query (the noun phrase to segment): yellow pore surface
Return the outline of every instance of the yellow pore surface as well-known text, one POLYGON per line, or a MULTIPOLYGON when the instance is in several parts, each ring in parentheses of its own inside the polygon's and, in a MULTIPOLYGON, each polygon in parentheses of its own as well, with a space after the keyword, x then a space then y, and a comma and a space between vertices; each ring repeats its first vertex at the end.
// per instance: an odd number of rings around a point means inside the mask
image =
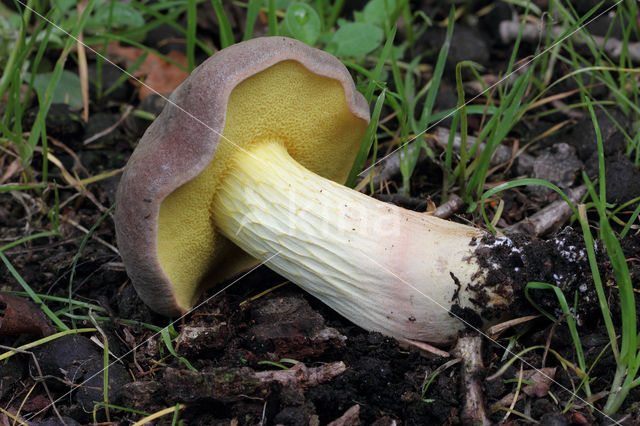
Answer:
POLYGON ((365 121, 352 115, 348 110, 342 85, 336 80, 316 75, 296 61, 283 61, 241 82, 232 92, 228 102, 224 131, 213 161, 200 175, 171 193, 162 203, 159 215, 158 241, 157 248, 159 261, 174 287, 179 304, 185 309, 191 307, 205 288, 229 278, 252 261, 242 256, 237 248, 217 231, 212 215, 211 205, 219 182, 229 173, 233 173, 226 163, 238 149, 264 141, 276 141, 282 143, 294 159, 313 172, 342 184, 347 176, 367 126, 365 121))

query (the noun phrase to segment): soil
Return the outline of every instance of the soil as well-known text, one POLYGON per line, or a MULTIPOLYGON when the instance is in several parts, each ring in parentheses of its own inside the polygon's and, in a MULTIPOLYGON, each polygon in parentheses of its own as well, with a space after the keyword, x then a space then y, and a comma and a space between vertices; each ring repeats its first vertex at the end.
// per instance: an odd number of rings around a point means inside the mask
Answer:
MULTIPOLYGON (((58 168, 49 167, 57 184, 61 204, 60 237, 36 239, 3 251, 17 272, 36 293, 89 303, 102 309, 74 308, 77 317, 62 316, 72 328, 95 327, 88 315, 99 317, 100 333, 66 335, 11 357, 0 365, 0 405, 10 413, 19 415, 34 425, 87 424, 97 421, 127 424, 181 402, 178 419, 189 425, 290 425, 345 424, 405 425, 460 424, 467 396, 460 363, 446 364, 454 359, 403 345, 391 338, 355 326, 291 283, 279 286, 283 279, 262 266, 223 292, 213 288, 202 297, 207 302, 173 326, 177 337, 170 351, 160 335, 143 324, 165 327, 170 321, 150 311, 137 296, 113 247, 117 245, 111 215, 99 224, 85 244, 84 237, 113 203, 119 175, 102 179, 79 190, 69 185, 58 168), (109 350, 108 396, 103 395, 103 360, 105 343, 109 350), (107 398, 110 408, 94 404, 107 398)), ((480 383, 489 420, 494 423, 525 424, 528 419, 552 425, 613 423, 570 395, 581 380, 565 361, 578 362, 566 322, 553 323, 541 316, 505 331, 495 342, 483 339, 482 367, 474 372, 480 383), (534 345, 549 345, 557 357, 541 350, 528 352, 496 379, 487 380, 512 357, 504 348, 514 353, 534 345), (531 388, 514 401, 518 377, 526 377, 531 388), (554 382, 533 375, 541 368, 554 382)), ((609 350, 580 231, 563 222, 563 231, 543 239, 517 234, 508 240, 489 236, 478 243, 478 258, 487 273, 489 287, 518 295, 509 309, 470 311, 454 305, 451 312, 476 328, 485 322, 540 313, 522 295, 530 280, 559 284, 571 305, 577 294, 576 318, 586 359, 600 358, 590 373, 592 393, 601 407, 615 372, 615 361, 609 350)), ((105 98, 93 97, 88 123, 66 105, 54 104, 46 121, 51 151, 68 171, 83 177, 122 168, 150 121, 133 114, 122 117, 127 107, 157 115, 164 103, 159 96, 137 99, 137 88, 128 82, 105 98)), ((538 165, 525 168, 531 176, 554 181, 565 189, 577 186, 583 169, 591 177, 597 176, 596 140, 590 117, 572 118, 556 113, 534 122, 523 123, 513 131, 521 146, 567 118, 571 123, 526 149, 538 165)), ((604 141, 608 202, 622 203, 640 196, 640 171, 629 158, 623 136, 609 118, 629 127, 620 111, 612 108, 598 114, 604 141)), ((511 46, 501 45, 495 33, 495 19, 510 19, 510 6, 502 3, 470 27, 462 24, 453 37, 474 42, 456 44, 450 67, 460 60, 473 59, 496 75, 505 70, 511 46)), ((46 206, 55 200, 52 188, 45 191, 0 193, 0 240, 3 244, 51 228, 46 206)), ((25 297, 1 295, 0 344, 13 348, 50 334, 55 326, 43 317, 41 309, 25 297)), ((412 182, 411 197, 393 192, 375 195, 380 199, 423 212, 429 205, 426 198, 441 199, 442 178, 437 161, 428 158, 420 163, 412 182)), ((505 206, 498 227, 506 227, 526 218, 557 198, 553 192, 522 189, 502 193, 505 206)), ((640 240, 633 229, 622 242, 634 287, 640 289, 640 240)), ((600 243, 598 259, 614 319, 618 325, 620 308, 610 266, 600 243)), ((614 420, 640 425, 640 391, 634 389, 614 420)), ((436 106, 444 110, 456 102, 454 74, 447 71, 436 106)), ((556 317, 563 317, 553 293, 534 289, 532 300, 556 317)), ((520 177, 517 158, 513 165, 498 168, 489 179, 494 183, 520 177)), ((433 52, 443 32, 434 30, 419 40, 414 52, 433 52)), ((9 268, 1 268, 0 279, 3 290, 23 290, 9 268)), ((447 17, 449 3, 430 1, 423 6, 428 16, 447 17)), ((109 70, 102 73, 102 87, 109 87, 120 75, 109 70)), ((166 48, 162 31, 154 31, 151 43, 166 48)), ((29 128, 37 111, 35 107, 25 114, 24 128, 29 128)), ((46 301, 53 312, 67 307, 66 302, 46 301)), ((475 218, 461 213, 450 218, 464 223, 475 218)), ((32 165, 37 171, 43 161, 37 154, 32 165)), ((472 133, 481 125, 473 118, 469 124, 472 133)), ((171 414, 157 422, 171 424, 171 414)), ((399 176, 388 188, 400 187, 399 176)), ((3 425, 12 420, 1 412, 3 425)), ((174 49, 185 48, 172 39, 174 49)), ((478 307, 487 302, 478 296, 478 307)))

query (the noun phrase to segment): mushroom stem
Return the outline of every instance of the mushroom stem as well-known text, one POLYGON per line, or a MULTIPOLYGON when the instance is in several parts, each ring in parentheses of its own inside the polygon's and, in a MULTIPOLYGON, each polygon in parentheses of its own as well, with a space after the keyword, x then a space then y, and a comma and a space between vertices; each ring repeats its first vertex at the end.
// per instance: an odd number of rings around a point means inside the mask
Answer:
POLYGON ((443 343, 452 341, 465 325, 450 313, 453 303, 463 309, 474 308, 468 284, 481 279, 472 242, 483 234, 473 228, 450 222, 381 202, 312 173, 290 157, 284 146, 276 141, 262 141, 251 145, 248 151, 235 153, 234 164, 217 189, 212 209, 213 218, 221 233, 255 258, 266 262, 267 266, 301 287, 359 326, 404 340, 408 339, 443 343))

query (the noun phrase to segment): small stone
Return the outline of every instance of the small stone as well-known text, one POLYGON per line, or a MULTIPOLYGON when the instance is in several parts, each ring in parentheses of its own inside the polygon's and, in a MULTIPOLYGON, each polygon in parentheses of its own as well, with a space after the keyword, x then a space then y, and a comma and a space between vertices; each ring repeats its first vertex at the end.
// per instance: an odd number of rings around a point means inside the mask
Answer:
MULTIPOLYGON (((565 143, 559 143, 554 146, 537 157, 533 166, 533 177, 551 182, 562 189, 566 189, 572 186, 576 179, 583 165, 577 156, 574 149, 569 145, 565 143)), ((544 186, 532 186, 530 191, 539 197, 546 197, 554 191, 544 186)))
MULTIPOLYGON (((79 385, 75 394, 76 400, 85 411, 92 412, 94 405, 94 401, 104 401, 103 391, 103 378, 104 364, 102 350, 89 339, 79 335, 66 335, 38 347, 34 351, 43 375, 60 378, 65 382, 73 383, 79 385)), ((125 368, 116 361, 108 366, 109 392, 109 401, 114 403, 119 401, 123 385, 131 380, 125 368)), ((59 385, 59 380, 51 380, 51 386, 59 385)))
POLYGON ((61 418, 55 417, 51 417, 37 423, 31 423, 32 425, 37 426, 80 426, 80 424, 75 420, 71 418, 66 416, 62 416, 61 418))
POLYGON ((542 416, 539 423, 548 426, 563 426, 568 425, 563 415, 559 413, 547 413, 542 416))

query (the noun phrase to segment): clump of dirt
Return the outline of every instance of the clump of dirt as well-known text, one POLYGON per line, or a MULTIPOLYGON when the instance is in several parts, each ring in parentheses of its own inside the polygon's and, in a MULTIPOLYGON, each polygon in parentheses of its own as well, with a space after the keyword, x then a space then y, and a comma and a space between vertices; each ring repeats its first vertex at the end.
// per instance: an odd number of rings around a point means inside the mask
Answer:
MULTIPOLYGON (((500 306, 496 309, 483 309, 482 316, 488 319, 499 317, 507 311, 520 313, 533 312, 532 307, 525 297, 528 282, 539 282, 551 284, 560 289, 571 307, 576 294, 578 298, 576 317, 579 324, 584 323, 599 307, 583 237, 572 229, 568 227, 548 240, 533 239, 522 234, 516 234, 510 237, 485 236, 478 242, 471 243, 477 245, 475 255, 481 267, 481 274, 485 276, 484 287, 475 289, 480 296, 476 302, 479 307, 485 307, 490 297, 487 291, 499 294, 509 300, 508 304, 500 306)), ((528 293, 532 301, 546 311, 558 317, 563 315, 557 297, 553 291, 530 289, 528 293)))
MULTIPOLYGON (((82 147, 81 142, 81 138, 84 133, 84 124, 78 112, 74 111, 68 104, 54 103, 50 106, 45 123, 47 134, 59 140, 66 141, 71 149, 78 152, 82 147)), ((25 112, 22 124, 24 128, 29 129, 34 125, 39 109, 38 107, 33 107, 25 112)))
MULTIPOLYGON (((623 203, 638 197, 640 189, 640 170, 628 157, 627 147, 628 143, 625 139, 625 133, 633 134, 627 119, 619 110, 612 108, 605 110, 598 109, 595 114, 602 140, 603 152, 605 159, 605 181, 607 201, 611 203, 623 203)), ((567 142, 573 145, 585 165, 585 171, 591 180, 597 179, 599 170, 598 149, 597 137, 591 117, 587 115, 577 123, 567 142)))
MULTIPOLYGON (((64 411, 76 419, 92 420, 85 414, 93 411, 94 401, 103 401, 104 362, 102 349, 88 338, 80 335, 68 335, 53 340, 49 343, 33 350, 41 372, 44 376, 49 378, 49 387, 65 392, 70 385, 78 384, 77 389, 72 398, 74 402, 69 409, 64 411)), ((122 364, 116 362, 111 365, 108 370, 109 395, 112 400, 120 400, 122 388, 131 378, 122 364)))
MULTIPOLYGON (((582 162, 578 158, 574 148, 565 143, 559 143, 542 152, 534 161, 533 166, 532 177, 548 181, 554 184, 565 191, 573 186, 580 173, 583 166, 582 162)), ((529 190, 533 196, 543 199, 555 193, 552 189, 544 186, 532 186, 529 190)))
POLYGON ((457 379, 446 376, 437 379, 423 398, 422 392, 425 375, 440 366, 440 360, 421 357, 419 351, 402 349, 395 340, 354 328, 344 320, 342 330, 349 330, 348 337, 338 329, 326 326, 323 316, 310 305, 297 288, 290 288, 245 304, 226 321, 221 321, 220 313, 228 308, 234 297, 223 297, 216 300, 206 323, 201 316, 193 324, 183 328, 179 339, 181 352, 195 357, 200 348, 211 348, 209 355, 218 354, 208 361, 200 357, 196 364, 199 372, 190 372, 175 362, 158 377, 130 383, 124 387, 123 404, 151 412, 172 401, 197 403, 181 417, 201 425, 212 421, 210 405, 218 407, 215 422, 227 421, 241 413, 247 414, 239 424, 254 424, 264 412, 267 418, 307 425, 314 418, 325 424, 341 416, 351 407, 359 403, 359 420, 367 425, 385 417, 403 421, 407 424, 421 424, 425 421, 444 423, 455 418, 459 404, 457 397, 457 379), (274 370, 274 362, 292 358, 300 363, 289 370, 274 370))

